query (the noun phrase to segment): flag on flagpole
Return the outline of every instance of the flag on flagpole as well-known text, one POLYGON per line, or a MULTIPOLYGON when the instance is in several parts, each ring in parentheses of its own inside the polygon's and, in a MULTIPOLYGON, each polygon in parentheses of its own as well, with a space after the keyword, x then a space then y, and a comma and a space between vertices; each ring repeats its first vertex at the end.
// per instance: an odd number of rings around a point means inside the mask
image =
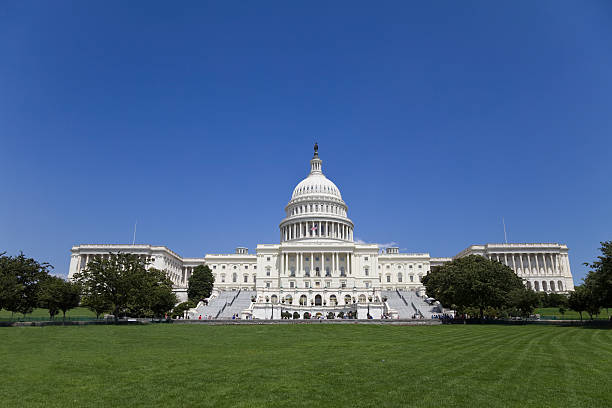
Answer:
POLYGON ((317 229, 317 224, 314 224, 312 228, 311 227, 311 231, 316 231, 317 229))

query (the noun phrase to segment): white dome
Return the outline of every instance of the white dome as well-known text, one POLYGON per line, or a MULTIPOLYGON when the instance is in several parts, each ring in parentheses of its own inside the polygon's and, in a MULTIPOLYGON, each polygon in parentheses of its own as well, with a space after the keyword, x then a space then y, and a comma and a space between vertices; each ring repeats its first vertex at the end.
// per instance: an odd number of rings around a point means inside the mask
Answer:
POLYGON ((328 195, 340 199, 342 199, 340 192, 336 185, 322 174, 311 174, 299 183, 295 188, 292 195, 292 199, 309 195, 328 195))

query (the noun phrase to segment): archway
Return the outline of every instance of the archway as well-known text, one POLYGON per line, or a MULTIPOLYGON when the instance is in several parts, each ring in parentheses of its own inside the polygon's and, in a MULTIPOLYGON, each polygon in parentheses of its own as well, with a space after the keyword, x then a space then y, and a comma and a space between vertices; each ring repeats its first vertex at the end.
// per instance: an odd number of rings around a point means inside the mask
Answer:
POLYGON ((314 300, 315 306, 321 306, 322 304, 322 299, 321 295, 316 295, 314 300))
POLYGON ((540 282, 536 281, 534 283, 534 288, 537 293, 539 290, 539 283, 540 282))
POLYGON ((275 304, 278 303, 278 299, 277 295, 272 295, 271 298, 271 303, 275 304))
POLYGON ((293 300, 291 295, 287 295, 285 298, 285 303, 291 305, 293 300))
POLYGON ((347 305, 351 304, 351 300, 352 300, 350 295, 345 295, 345 296, 344 300, 346 305, 347 305))
POLYGON ((332 306, 336 306, 338 302, 337 301, 337 297, 335 295, 331 295, 330 298, 330 305, 332 306))
POLYGON ((301 295, 299 300, 299 304, 302 306, 308 305, 307 304, 307 299, 306 295, 301 295))
POLYGON ((360 294, 362 295, 359 295, 358 300, 359 303, 366 303, 366 296, 364 294, 360 294))

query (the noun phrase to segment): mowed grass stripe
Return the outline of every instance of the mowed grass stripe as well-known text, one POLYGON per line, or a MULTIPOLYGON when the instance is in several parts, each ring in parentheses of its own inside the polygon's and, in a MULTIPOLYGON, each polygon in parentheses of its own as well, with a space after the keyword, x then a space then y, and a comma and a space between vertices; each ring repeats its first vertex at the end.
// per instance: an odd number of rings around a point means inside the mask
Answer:
POLYGON ((0 330, 0 348, 4 368, 0 373, 4 406, 187 406, 292 407, 325 405, 359 407, 447 406, 476 407, 612 406, 610 382, 612 330, 525 326, 466 326, 406 327, 370 325, 192 326, 151 325, 137 326, 10 328, 0 330))

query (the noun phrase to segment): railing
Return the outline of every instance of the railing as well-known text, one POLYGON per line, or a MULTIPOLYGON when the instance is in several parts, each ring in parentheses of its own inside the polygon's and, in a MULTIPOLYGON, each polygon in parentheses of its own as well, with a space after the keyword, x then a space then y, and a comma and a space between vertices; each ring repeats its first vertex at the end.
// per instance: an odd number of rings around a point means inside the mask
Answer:
POLYGON ((215 318, 216 320, 223 311, 224 311, 228 304, 227 301, 224 305, 218 312, 215 316, 215 318))

